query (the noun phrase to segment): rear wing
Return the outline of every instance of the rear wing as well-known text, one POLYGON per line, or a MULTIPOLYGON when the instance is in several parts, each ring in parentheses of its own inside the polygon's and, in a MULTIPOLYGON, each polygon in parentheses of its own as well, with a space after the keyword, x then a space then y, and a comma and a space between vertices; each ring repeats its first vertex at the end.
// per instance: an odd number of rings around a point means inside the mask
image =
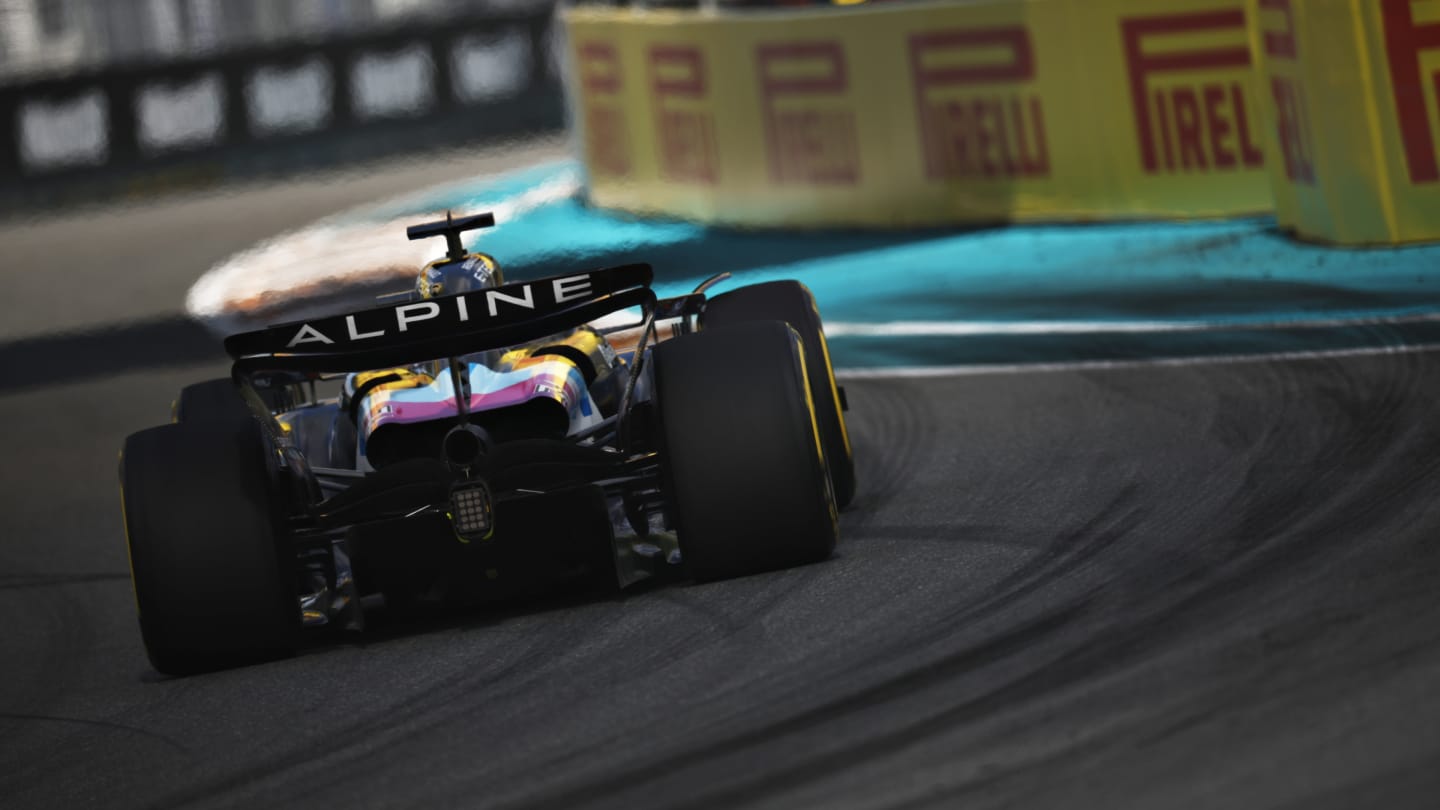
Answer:
POLYGON ((640 305, 649 319, 656 303, 651 265, 641 263, 508 284, 489 289, 378 307, 352 313, 283 324, 232 336, 223 341, 238 375, 258 371, 288 371, 310 373, 342 373, 415 363, 516 345, 574 328, 617 310, 640 305))

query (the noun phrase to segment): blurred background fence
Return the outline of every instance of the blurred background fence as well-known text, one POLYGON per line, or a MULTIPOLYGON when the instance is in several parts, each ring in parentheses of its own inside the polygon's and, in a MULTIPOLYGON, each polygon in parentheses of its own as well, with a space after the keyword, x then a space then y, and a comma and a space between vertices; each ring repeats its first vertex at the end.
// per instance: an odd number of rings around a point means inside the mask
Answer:
POLYGON ((387 155, 554 130, 563 126, 563 100, 553 35, 553 3, 547 0, 0 0, 0 212, 215 183, 258 175, 315 169, 387 155))

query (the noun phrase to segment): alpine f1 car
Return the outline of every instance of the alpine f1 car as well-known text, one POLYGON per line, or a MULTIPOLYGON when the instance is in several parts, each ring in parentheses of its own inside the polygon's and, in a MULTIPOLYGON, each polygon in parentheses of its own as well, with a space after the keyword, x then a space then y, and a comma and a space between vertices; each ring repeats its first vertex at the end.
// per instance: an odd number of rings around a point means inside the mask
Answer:
POLYGON ((854 497, 855 474, 844 414, 814 300, 805 286, 791 280, 751 285, 708 298, 705 284, 689 295, 657 300, 650 265, 633 264, 507 284, 494 257, 465 250, 460 234, 494 223, 483 214, 410 227, 409 238, 445 237, 448 254, 420 271, 414 290, 382 298, 379 307, 233 335, 224 344, 233 361, 231 377, 187 386, 176 400, 172 422, 128 436, 121 457, 122 503, 140 626, 150 661, 160 671, 179 675, 291 655, 312 628, 363 626, 365 609, 381 604, 397 610, 512 595, 540 586, 586 581, 614 589, 669 570, 704 582, 825 560, 838 540, 837 511, 854 497))

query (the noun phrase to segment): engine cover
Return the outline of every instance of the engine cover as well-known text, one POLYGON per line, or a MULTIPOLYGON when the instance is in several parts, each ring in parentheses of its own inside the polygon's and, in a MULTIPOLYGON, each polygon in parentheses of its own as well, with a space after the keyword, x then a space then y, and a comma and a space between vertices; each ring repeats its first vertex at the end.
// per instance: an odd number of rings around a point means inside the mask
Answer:
MULTIPOLYGON (((532 356, 528 350, 515 350, 490 363, 467 362, 470 390, 468 408, 472 422, 484 427, 499 441, 527 438, 561 438, 594 425, 603 418, 586 385, 585 375, 571 358, 555 354, 532 356)), ((450 373, 440 373, 432 376, 412 373, 398 374, 396 380, 373 387, 364 394, 356 409, 360 465, 379 468, 399 460, 421 456, 438 456, 445 433, 454 426, 459 409, 450 373)))

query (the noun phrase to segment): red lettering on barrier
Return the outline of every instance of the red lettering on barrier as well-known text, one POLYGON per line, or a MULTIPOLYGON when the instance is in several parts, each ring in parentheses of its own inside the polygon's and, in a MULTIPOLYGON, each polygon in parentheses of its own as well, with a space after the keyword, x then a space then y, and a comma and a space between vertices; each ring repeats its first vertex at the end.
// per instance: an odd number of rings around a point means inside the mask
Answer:
POLYGON ((1159 154, 1156 158, 1157 169, 1146 173, 1158 173, 1161 157, 1165 171, 1209 171, 1211 167, 1226 169, 1242 165, 1251 167, 1263 165, 1263 154, 1251 139, 1242 87, 1237 81, 1229 84, 1207 83, 1196 86, 1184 85, 1156 90, 1150 99, 1159 137, 1159 154), (1230 139, 1232 134, 1236 137, 1232 146, 1230 139))
POLYGON ((702 109, 686 109, 683 102, 704 101, 708 92, 704 57, 699 49, 689 46, 654 45, 649 52, 652 91, 655 103, 657 132, 660 148, 660 170, 667 179, 713 184, 717 181, 717 151, 713 115, 702 109))
POLYGON ((1171 115, 1168 102, 1166 101, 1167 97, 1164 93, 1157 93, 1155 98, 1157 110, 1159 111, 1159 121, 1164 152, 1165 165, 1173 170, 1175 165, 1174 144, 1170 126, 1171 115))
POLYGON ((1172 92, 1175 109, 1177 138, 1181 167, 1187 169, 1197 167, 1202 170, 1206 168, 1205 157, 1201 138, 1199 106, 1192 87, 1178 87, 1172 92))
POLYGON ((1233 82, 1229 85, 1231 106, 1234 115, 1241 160, 1245 167, 1261 167, 1264 162, 1263 152, 1251 139, 1245 100, 1246 96, 1241 84, 1237 82, 1233 82))
POLYGON ((580 80, 583 88, 587 91, 598 93, 615 94, 619 92, 622 86, 619 58, 614 46, 608 43, 594 42, 580 43, 578 48, 580 80))
POLYGON ((1220 104, 1225 98, 1224 89, 1218 85, 1206 85, 1203 89, 1203 105, 1209 140, 1212 147, 1214 163, 1217 168, 1234 168, 1238 162, 1234 153, 1226 147, 1226 140, 1232 128, 1230 121, 1220 113, 1220 104))
MULTIPOLYGON (((1423 52, 1440 48, 1440 23, 1416 24, 1410 0, 1381 0, 1387 59, 1403 148, 1411 182, 1416 184, 1440 181, 1440 168, 1425 99, 1425 80, 1419 58, 1423 52)), ((1440 70, 1427 77, 1440 104, 1440 70)))
POLYGON ((1251 137, 1242 86, 1239 82, 1215 82, 1159 89, 1152 93, 1149 80, 1163 75, 1229 68, 1249 68, 1249 50, 1244 44, 1160 53, 1146 52, 1145 46, 1162 42, 1165 35, 1232 30, 1243 36, 1246 29, 1243 8, 1180 14, 1122 18, 1121 24, 1142 167, 1147 174, 1160 174, 1162 153, 1166 172, 1262 166, 1263 156, 1251 137), (1236 137, 1234 152, 1226 143, 1232 131, 1236 137))
POLYGON ((1265 31, 1262 35, 1263 45, 1268 56, 1293 60, 1298 58, 1298 49, 1294 33, 1294 17, 1289 0, 1259 0, 1259 9, 1279 12, 1285 18, 1285 27, 1283 31, 1265 31))
MULTIPOLYGON (((1270 84, 1271 93, 1277 112, 1277 136, 1286 176, 1292 182, 1314 186, 1315 177, 1306 111, 1306 99, 1303 86, 1298 82, 1284 76, 1272 76, 1270 84)), ((1294 31, 1294 17, 1289 0, 1260 0, 1260 9, 1278 12, 1284 18, 1284 30, 1262 32, 1262 40, 1267 56, 1273 59, 1297 60, 1299 51, 1294 31)))
POLYGON ((630 172, 628 132, 619 96, 623 83, 618 55, 613 45, 599 42, 579 43, 577 51, 578 72, 585 99, 583 114, 584 119, 586 160, 589 171, 600 175, 623 176, 630 172))
POLYGON ((766 44, 757 46, 756 54, 767 141, 770 176, 777 184, 795 183, 814 184, 856 184, 859 178, 859 150, 854 110, 817 107, 816 101, 842 99, 849 86, 844 50, 840 43, 831 41, 766 44), (818 72, 805 71, 819 67, 818 72))
POLYGON ((909 48, 927 178, 941 180, 969 177, 1046 177, 1051 173, 1040 96, 1005 90, 978 96, 968 92, 964 98, 953 98, 954 89, 1029 81, 1035 78, 1035 58, 1029 33, 1022 25, 977 29, 957 29, 909 36, 909 48), (927 63, 927 59, 963 56, 976 50, 1008 49, 1010 59, 1005 62, 940 66, 927 63))

